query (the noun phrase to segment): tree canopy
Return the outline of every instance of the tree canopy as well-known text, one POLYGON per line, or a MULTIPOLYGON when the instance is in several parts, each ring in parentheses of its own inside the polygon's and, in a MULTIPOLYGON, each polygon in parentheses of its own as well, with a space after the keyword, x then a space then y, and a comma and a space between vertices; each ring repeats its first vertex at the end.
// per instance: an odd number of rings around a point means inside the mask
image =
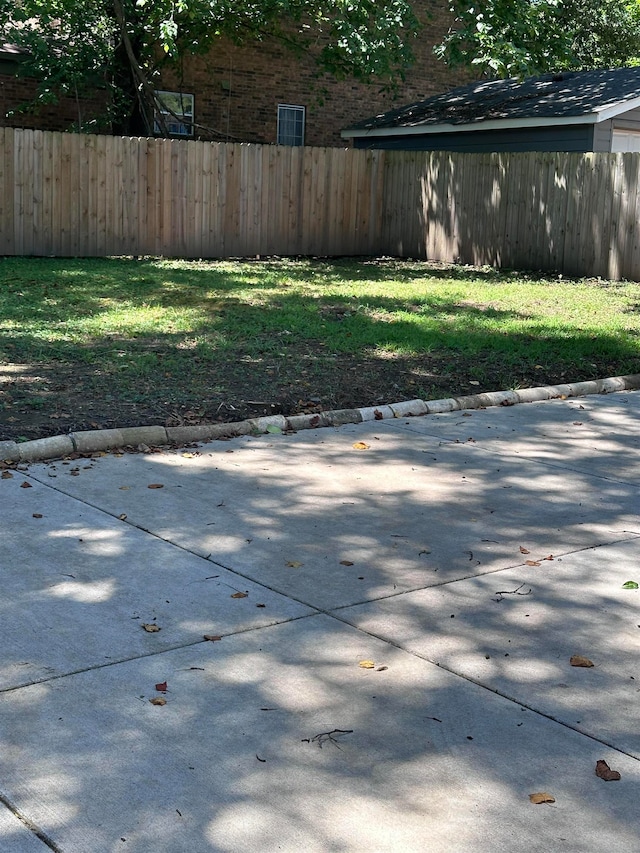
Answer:
POLYGON ((25 50, 22 71, 38 79, 37 101, 51 102, 63 95, 80 97, 101 88, 106 94, 107 119, 118 132, 149 133, 158 102, 155 90, 163 66, 178 66, 188 55, 207 55, 223 37, 237 43, 274 38, 295 52, 312 57, 320 74, 324 71, 338 78, 377 79, 388 85, 402 76, 412 56, 411 41, 419 26, 409 0, 0 0, 0 21, 5 41, 25 50))
POLYGON ((502 77, 531 75, 551 71, 607 68, 640 64, 640 0, 476 0, 470 3, 463 0, 450 0, 450 9, 455 20, 447 37, 437 50, 438 54, 452 64, 470 64, 478 67, 478 71, 502 77))

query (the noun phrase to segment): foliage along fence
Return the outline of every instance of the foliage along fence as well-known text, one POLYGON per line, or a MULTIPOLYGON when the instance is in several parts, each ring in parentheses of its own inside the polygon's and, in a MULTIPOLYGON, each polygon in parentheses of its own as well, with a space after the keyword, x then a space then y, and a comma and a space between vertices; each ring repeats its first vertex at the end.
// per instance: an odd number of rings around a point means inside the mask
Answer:
POLYGON ((94 136, 0 128, 0 254, 73 256, 150 255, 208 258, 265 255, 388 255, 518 268, 556 270, 565 274, 640 279, 640 154, 566 154, 560 153, 466 154, 289 147, 94 136))

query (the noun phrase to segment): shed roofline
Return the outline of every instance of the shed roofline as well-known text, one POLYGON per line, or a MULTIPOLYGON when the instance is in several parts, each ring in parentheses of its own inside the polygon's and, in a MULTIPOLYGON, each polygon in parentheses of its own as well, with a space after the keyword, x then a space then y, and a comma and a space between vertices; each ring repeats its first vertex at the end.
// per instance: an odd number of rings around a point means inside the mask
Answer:
POLYGON ((640 106, 640 96, 628 101, 622 102, 583 114, 572 116, 554 116, 526 117, 507 119, 478 120, 474 122, 457 124, 447 123, 432 124, 418 123, 409 127, 403 126, 379 128, 347 128, 340 133, 343 138, 401 136, 470 132, 489 130, 583 124, 596 124, 616 117, 640 106))
POLYGON ((600 108, 595 108, 595 110, 599 115, 598 122, 615 118, 624 113, 640 107, 640 96, 609 106, 604 106, 600 108))

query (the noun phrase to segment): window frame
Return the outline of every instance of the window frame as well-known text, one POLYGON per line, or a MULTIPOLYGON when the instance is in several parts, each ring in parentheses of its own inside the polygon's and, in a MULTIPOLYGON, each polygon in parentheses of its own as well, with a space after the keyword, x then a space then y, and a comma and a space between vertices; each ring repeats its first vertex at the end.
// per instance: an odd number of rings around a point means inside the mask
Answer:
POLYGON ((154 113, 154 125, 153 123, 154 134, 161 135, 160 125, 157 119, 158 112, 162 113, 166 125, 169 132, 169 136, 179 138, 193 138, 194 134, 195 95, 191 93, 167 90, 155 90, 155 94, 158 99, 159 103, 154 113), (173 98, 177 98, 183 107, 190 106, 191 112, 174 110, 176 116, 180 116, 183 120, 178 123, 171 113, 162 108, 163 104, 163 96, 169 96, 173 98), (179 130, 171 130, 171 128, 184 127, 186 132, 182 132, 179 130), (181 103, 186 100, 188 103, 181 103))
MULTIPOLYGON (((286 145, 296 147, 303 147, 305 144, 306 118, 306 107, 302 105, 279 103, 277 107, 277 125, 276 140, 278 145, 286 145), (299 137, 300 141, 281 141, 282 127, 284 123, 282 114, 286 110, 293 111, 302 116, 301 127, 301 132, 299 137)), ((288 134, 287 138, 291 138, 292 134, 288 134)), ((296 134, 295 138, 298 138, 296 134)))

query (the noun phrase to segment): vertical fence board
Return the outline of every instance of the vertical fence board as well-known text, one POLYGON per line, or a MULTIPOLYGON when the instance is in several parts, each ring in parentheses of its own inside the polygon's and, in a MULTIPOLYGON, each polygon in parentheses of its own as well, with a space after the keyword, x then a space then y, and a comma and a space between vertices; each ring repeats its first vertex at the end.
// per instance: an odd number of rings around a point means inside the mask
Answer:
POLYGON ((422 181, 422 206, 420 212, 420 216, 424 233, 425 255, 426 259, 434 259, 437 254, 437 250, 439 231, 439 224, 436 217, 435 210, 438 201, 439 161, 431 151, 426 156, 422 181))
POLYGON ((149 202, 148 191, 148 139, 144 137, 136 140, 137 144, 132 153, 132 160, 136 183, 135 206, 135 214, 136 230, 134 244, 132 248, 132 254, 137 255, 149 254, 146 250, 149 202))
POLYGON ((33 134, 32 143, 33 147, 31 169, 32 169, 31 184, 32 229, 30 254, 42 254, 42 248, 45 241, 43 223, 43 196, 44 140, 42 131, 36 130, 33 134))
POLYGON ((203 145, 190 146, 186 145, 187 157, 187 190, 186 194, 187 214, 187 234, 188 256, 199 259, 202 255, 202 181, 203 159, 203 145))
POLYGON ((211 172, 211 162, 212 146, 209 142, 202 146, 202 159, 200 180, 201 210, 200 214, 201 220, 200 227, 201 231, 200 248, 199 257, 207 257, 209 250, 211 222, 210 213, 212 205, 211 191, 212 187, 211 172))
POLYGON ((295 146, 291 152, 290 195, 288 205, 288 241, 286 250, 287 254, 292 255, 299 253, 301 242, 301 219, 303 207, 303 162, 304 146, 295 146))
POLYGON ((592 206, 589 224, 589 233, 591 246, 590 251, 590 261, 594 276, 600 276, 604 274, 603 267, 603 238, 610 205, 610 198, 607 183, 607 158, 601 155, 592 157, 592 191, 597 197, 597 203, 592 206))
POLYGON ((635 190, 635 199, 633 207, 630 207, 628 225, 629 229, 627 265, 624 272, 624 277, 631 280, 639 278, 640 264, 640 195, 638 184, 640 181, 640 159, 636 159, 635 163, 635 167, 637 171, 637 180, 635 190))
POLYGON ((624 244, 622 256, 621 278, 631 278, 633 274, 634 239, 638 229, 637 210, 638 185, 640 177, 639 172, 639 159, 632 154, 628 154, 624 157, 627 192, 626 206, 622 223, 624 234, 624 244))
POLYGON ((0 128, 0 254, 10 255, 15 253, 15 232, 16 218, 14 212, 14 200, 13 189, 15 181, 14 174, 14 143, 15 137, 14 132, 7 128, 0 128))
POLYGON ((608 263, 607 278, 620 279, 620 266, 619 237, 620 217, 623 206, 623 196, 624 192, 623 181, 623 154, 619 153, 613 155, 612 184, 611 220, 608 238, 608 263))
POLYGON ((85 141, 85 168, 84 202, 85 216, 84 214, 86 241, 86 254, 90 256, 98 256, 98 201, 99 197, 97 183, 97 136, 86 136, 85 141))
POLYGON ((279 226, 277 214, 278 206, 278 196, 280 176, 280 146, 263 146, 267 158, 266 167, 266 174, 263 170, 266 181, 263 190, 265 197, 262 207, 266 218, 267 232, 268 236, 265 245, 266 249, 265 254, 276 254, 279 250, 279 226))
POLYGON ((564 255, 561 269, 571 275, 579 275, 581 267, 581 231, 583 222, 584 204, 582 191, 584 167, 584 156, 572 154, 568 157, 567 209, 565 227, 564 255))
MULTIPOLYGON (((384 208, 382 228, 382 253, 392 255, 399 254, 401 238, 398 227, 397 216, 397 194, 399 190, 398 168, 400 160, 394 151, 393 156, 384 158, 384 208)), ((366 231, 367 225, 365 207, 362 196, 367 182, 363 182, 359 189, 359 216, 362 229, 366 231)), ((368 157, 368 167, 372 162, 368 157)))
POLYGON ((228 253, 226 239, 225 223, 226 219, 226 200, 227 196, 226 187, 226 160, 229 148, 221 143, 215 143, 212 153, 216 155, 212 160, 212 178, 215 182, 215 194, 211 193, 217 202, 212 219, 210 232, 214 249, 213 256, 225 257, 228 253), (216 247, 219 253, 214 252, 216 247))
POLYGON ((24 152, 24 135, 30 131, 17 131, 15 135, 14 158, 14 185, 10 189, 14 199, 14 215, 16 219, 15 244, 15 250, 18 255, 24 255, 25 243, 24 237, 25 225, 24 197, 26 191, 25 184, 27 177, 25 173, 24 152))

